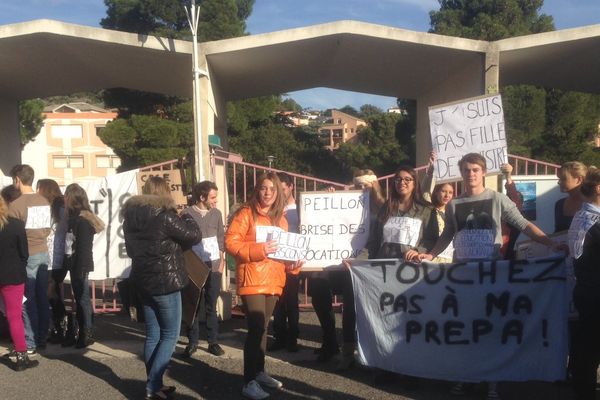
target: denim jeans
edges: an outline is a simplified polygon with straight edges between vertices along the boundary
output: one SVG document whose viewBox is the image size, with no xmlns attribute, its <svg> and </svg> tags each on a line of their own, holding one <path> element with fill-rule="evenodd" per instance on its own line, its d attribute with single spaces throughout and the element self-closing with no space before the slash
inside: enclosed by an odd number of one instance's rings
<svg viewBox="0 0 600 400">
<path fill-rule="evenodd" d="M 218 344 L 218 320 L 216 306 L 221 286 L 222 273 L 211 271 L 203 289 L 204 300 L 207 337 L 208 344 Z M 199 303 L 194 321 L 190 327 L 188 334 L 189 344 L 197 345 L 199 340 L 199 320 L 198 313 L 201 303 Z"/>
<path fill-rule="evenodd" d="M 146 324 L 146 339 L 144 347 L 144 354 L 147 376 L 147 380 L 146 389 L 147 393 L 155 393 L 163 387 L 163 375 L 169 363 L 179 337 L 182 313 L 181 296 L 181 291 L 163 295 L 151 296 L 144 299 L 144 313 Z"/>
<path fill-rule="evenodd" d="M 48 253 L 44 252 L 29 256 L 26 269 L 27 273 L 27 277 L 25 285 L 25 296 L 27 300 L 24 305 L 23 310 L 23 317 L 27 347 L 34 348 L 38 345 L 45 345 L 49 327 L 49 303 L 47 294 L 48 284 Z"/>
<path fill-rule="evenodd" d="M 71 284 L 76 305 L 76 317 L 80 332 L 85 329 L 89 330 L 92 329 L 92 308 L 88 278 L 89 273 L 85 273 L 75 274 L 71 274 Z"/>
</svg>

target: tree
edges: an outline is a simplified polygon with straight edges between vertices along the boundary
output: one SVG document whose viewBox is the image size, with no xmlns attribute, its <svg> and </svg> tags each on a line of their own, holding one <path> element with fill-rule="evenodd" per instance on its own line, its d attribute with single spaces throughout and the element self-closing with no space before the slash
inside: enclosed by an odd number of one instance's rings
<svg viewBox="0 0 600 400">
<path fill-rule="evenodd" d="M 369 104 L 365 104 L 360 107 L 360 111 L 359 114 L 360 118 L 365 119 L 365 120 L 373 116 L 376 116 L 383 113 L 383 110 L 376 106 Z"/>
<path fill-rule="evenodd" d="M 289 97 L 281 101 L 280 105 L 277 110 L 284 111 L 290 111 L 299 113 L 303 111 L 303 107 L 299 104 L 293 99 L 293 98 Z"/>
<path fill-rule="evenodd" d="M 191 34 L 184 8 L 190 4 L 190 0 L 104 0 L 107 7 L 107 16 L 101 20 L 100 25 L 107 29 L 115 29 L 128 32 L 165 37 L 190 40 Z M 245 34 L 245 20 L 251 15 L 254 0 L 200 0 L 196 2 L 200 8 L 199 41 L 215 40 L 240 36 Z"/>
<path fill-rule="evenodd" d="M 121 122 L 113 121 L 102 133 L 101 138 L 108 145 L 123 159 L 122 170 L 149 163 L 153 163 L 191 155 L 193 148 L 192 121 L 192 107 L 188 99 L 166 96 L 161 94 L 136 91 L 125 88 L 111 88 L 103 92 L 103 100 L 107 107 L 118 108 Z M 105 0 L 108 15 L 99 22 L 104 28 L 136 33 L 188 40 L 192 38 L 183 6 L 189 5 L 190 0 Z M 245 21 L 251 13 L 254 0 L 198 0 L 197 4 L 200 8 L 199 41 L 217 40 L 244 35 L 246 26 Z M 238 125 L 243 126 L 245 122 L 242 118 L 238 118 Z M 148 121 L 152 121 L 155 126 L 151 128 Z"/>
<path fill-rule="evenodd" d="M 34 99 L 32 100 L 26 100 L 19 103 L 19 129 L 21 146 L 24 147 L 29 142 L 35 139 L 35 138 L 39 133 L 43 125 L 44 117 L 42 113 L 45 103 L 40 99 Z"/>
<path fill-rule="evenodd" d="M 430 11 L 431 33 L 441 34 L 482 40 L 493 41 L 516 36 L 551 31 L 555 29 L 552 17 L 544 14 L 539 14 L 544 0 L 505 0 L 501 1 L 479 0 L 475 1 L 455 0 L 439 0 L 440 11 Z"/>
<path fill-rule="evenodd" d="M 397 139 L 397 130 L 402 121 L 405 117 L 398 114 L 381 113 L 368 119 L 368 126 L 360 129 L 357 135 L 358 139 L 356 143 L 345 143 L 340 146 L 335 155 L 346 169 L 363 169 L 368 168 L 373 170 L 380 175 L 385 175 L 394 172 L 398 165 L 404 163 L 410 163 L 408 152 L 404 151 L 408 147 L 401 145 Z"/>
<path fill-rule="evenodd" d="M 359 118 L 359 112 L 353 107 L 349 105 L 347 105 L 337 110 L 346 114 Z"/>
<path fill-rule="evenodd" d="M 141 165 L 155 164 L 162 161 L 189 156 L 194 147 L 193 131 L 190 124 L 161 119 L 156 116 L 133 115 L 129 119 L 117 119 L 108 123 L 99 133 L 101 140 L 113 149 L 121 159 L 123 169 L 129 169 Z"/>
</svg>

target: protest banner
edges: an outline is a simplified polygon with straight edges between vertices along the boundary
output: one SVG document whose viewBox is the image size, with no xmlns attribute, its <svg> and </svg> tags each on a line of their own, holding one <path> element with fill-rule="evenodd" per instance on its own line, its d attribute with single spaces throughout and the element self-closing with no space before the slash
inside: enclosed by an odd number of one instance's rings
<svg viewBox="0 0 600 400">
<path fill-rule="evenodd" d="M 148 178 L 152 176 L 157 176 L 163 178 L 169 186 L 171 191 L 171 195 L 177 205 L 178 212 L 182 210 L 187 206 L 187 202 L 185 194 L 183 192 L 183 187 L 181 177 L 181 172 L 178 170 L 165 170 L 163 171 L 143 171 L 137 173 L 137 184 L 139 193 L 142 193 L 142 188 Z"/>
<path fill-rule="evenodd" d="M 299 198 L 299 210 L 300 218 L 299 233 L 309 238 L 310 245 L 306 252 L 305 263 L 302 270 L 321 270 L 325 268 L 341 267 L 342 259 L 355 258 L 366 245 L 369 233 L 369 193 L 358 190 L 350 191 L 322 192 L 301 192 Z"/>
<path fill-rule="evenodd" d="M 528 380 L 557 381 L 565 378 L 567 353 L 567 306 L 564 257 L 537 262 L 517 261 L 488 261 L 447 264 L 423 263 L 417 264 L 394 260 L 353 261 L 351 271 L 355 300 L 359 359 L 362 364 L 412 376 L 463 382 L 498 381 L 524 381 Z"/>
<path fill-rule="evenodd" d="M 123 205 L 128 198 L 138 194 L 138 186 L 136 182 L 137 169 L 90 181 L 84 181 L 80 183 L 88 195 L 93 212 L 106 224 L 105 230 L 95 235 L 93 244 L 94 270 L 89 276 L 89 280 L 100 280 L 108 278 L 125 278 L 129 276 L 131 261 L 127 256 L 120 212 Z"/>
<path fill-rule="evenodd" d="M 548 247 L 547 246 L 532 240 L 525 240 L 515 244 L 515 251 L 516 259 L 521 260 L 543 259 L 552 256 Z M 572 295 L 576 282 L 572 255 L 568 256 L 565 261 L 566 269 L 567 291 L 569 319 L 574 320 L 578 319 L 578 314 L 574 304 Z M 568 246 L 568 231 L 563 231 L 548 235 L 555 243 Z"/>
<path fill-rule="evenodd" d="M 501 96 L 497 94 L 477 97 L 435 106 L 429 108 L 429 115 L 430 131 L 433 150 L 437 152 L 437 159 L 435 165 L 436 182 L 440 183 L 459 180 L 461 176 L 457 163 L 465 154 L 473 152 L 480 153 L 486 160 L 488 174 L 499 172 L 502 164 L 507 163 L 507 143 Z"/>
</svg>

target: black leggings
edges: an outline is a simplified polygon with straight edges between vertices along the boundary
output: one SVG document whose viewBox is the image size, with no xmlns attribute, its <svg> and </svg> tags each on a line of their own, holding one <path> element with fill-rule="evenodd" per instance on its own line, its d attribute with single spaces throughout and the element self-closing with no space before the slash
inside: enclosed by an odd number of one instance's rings
<svg viewBox="0 0 600 400">
<path fill-rule="evenodd" d="M 264 371 L 265 358 L 268 324 L 278 298 L 278 296 L 257 294 L 258 295 L 247 295 L 241 296 L 246 316 L 248 332 L 244 346 L 244 380 L 246 384 L 255 379 L 258 373 Z"/>
</svg>

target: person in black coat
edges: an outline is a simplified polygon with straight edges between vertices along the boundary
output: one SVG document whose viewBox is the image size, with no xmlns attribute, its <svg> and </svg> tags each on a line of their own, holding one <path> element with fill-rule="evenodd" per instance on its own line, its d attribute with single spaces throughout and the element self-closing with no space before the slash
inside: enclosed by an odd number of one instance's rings
<svg viewBox="0 0 600 400">
<path fill-rule="evenodd" d="M 3 301 L 11 337 L 16 355 L 16 362 L 14 369 L 18 371 L 37 366 L 39 361 L 30 361 L 26 353 L 27 347 L 25 337 L 23 320 L 21 314 L 26 275 L 26 268 L 28 256 L 28 248 L 24 222 L 15 218 L 8 217 L 8 208 L 4 199 L 0 196 L 0 297 Z"/>
<path fill-rule="evenodd" d="M 580 188 L 581 192 L 587 201 L 574 216 L 568 232 L 570 254 L 573 258 L 576 283 L 573 293 L 573 300 L 578 313 L 578 319 L 573 342 L 573 382 L 577 400 L 592 400 L 596 399 L 597 370 L 600 362 L 600 270 L 599 266 L 600 254 L 600 170 L 591 167 Z"/>
<path fill-rule="evenodd" d="M 178 216 L 175 204 L 170 195 L 170 189 L 165 180 L 159 177 L 150 177 L 142 188 L 143 195 L 129 198 L 122 209 L 124 235 L 127 253 L 132 260 L 132 267 L 130 277 L 141 296 L 143 305 L 146 325 L 146 338 L 144 348 L 144 356 L 147 374 L 146 399 L 165 399 L 176 389 L 172 386 L 164 386 L 163 377 L 179 337 L 182 314 L 181 291 L 188 282 L 188 276 L 184 264 L 183 247 L 190 248 L 202 239 L 198 226 L 190 215 Z"/>
<path fill-rule="evenodd" d="M 70 184 L 65 191 L 65 205 L 68 222 L 67 233 L 65 239 L 65 263 L 69 270 L 76 307 L 76 317 L 79 328 L 76 344 L 76 348 L 85 348 L 94 342 L 92 334 L 92 309 L 88 279 L 89 273 L 94 270 L 93 251 L 93 243 L 94 235 L 104 230 L 104 224 L 91 210 L 90 204 L 85 190 L 77 184 Z M 65 346 L 73 343 L 65 340 Z"/>
</svg>

